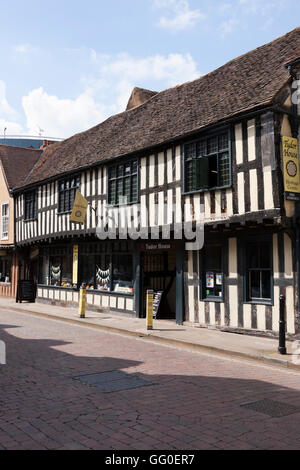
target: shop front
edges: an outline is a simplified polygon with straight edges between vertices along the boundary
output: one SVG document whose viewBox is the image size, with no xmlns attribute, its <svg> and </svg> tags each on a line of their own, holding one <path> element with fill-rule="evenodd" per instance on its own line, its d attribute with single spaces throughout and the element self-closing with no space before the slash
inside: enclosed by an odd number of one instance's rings
<svg viewBox="0 0 300 470">
<path fill-rule="evenodd" d="M 69 305 L 78 306 L 78 289 L 84 282 L 87 290 L 87 307 L 99 311 L 113 311 L 134 314 L 135 310 L 135 285 L 136 251 L 130 242 L 122 241 L 111 242 L 107 241 L 102 242 L 93 240 L 89 241 L 79 241 L 75 240 L 66 244 L 53 244 L 40 247 L 39 252 L 38 285 L 38 301 L 44 301 L 65 306 Z"/>
<path fill-rule="evenodd" d="M 14 297 L 16 292 L 18 276 L 18 268 L 17 255 L 15 251 L 10 247 L 1 248 L 0 249 L 0 296 L 7 297 Z"/>
</svg>

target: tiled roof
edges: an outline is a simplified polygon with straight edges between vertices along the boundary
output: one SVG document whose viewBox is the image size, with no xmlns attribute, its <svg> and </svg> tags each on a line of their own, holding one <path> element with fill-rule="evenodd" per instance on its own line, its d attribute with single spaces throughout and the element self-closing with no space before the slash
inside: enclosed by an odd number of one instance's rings
<svg viewBox="0 0 300 470">
<path fill-rule="evenodd" d="M 284 64 L 300 57 L 300 27 L 284 36 L 237 58 L 216 70 L 196 80 L 168 89 L 157 94 L 140 106 L 113 116 L 93 128 L 46 149 L 31 175 L 27 180 L 28 185 L 64 173 L 156 146 L 196 131 L 247 111 L 273 104 L 278 94 L 291 78 Z"/>
<path fill-rule="evenodd" d="M 8 186 L 9 189 L 14 189 L 14 188 L 23 184 L 24 179 L 29 173 L 41 155 L 43 151 L 11 146 L 4 145 L 0 145 L 0 159 Z"/>
</svg>

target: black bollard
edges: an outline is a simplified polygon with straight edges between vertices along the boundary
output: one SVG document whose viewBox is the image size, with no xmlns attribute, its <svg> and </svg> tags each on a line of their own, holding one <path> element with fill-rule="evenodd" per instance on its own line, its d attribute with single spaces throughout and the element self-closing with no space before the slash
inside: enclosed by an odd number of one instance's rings
<svg viewBox="0 0 300 470">
<path fill-rule="evenodd" d="M 285 355 L 287 354 L 286 343 L 286 329 L 285 308 L 285 297 L 284 295 L 280 295 L 280 311 L 279 332 L 279 346 L 278 350 L 281 355 Z"/>
</svg>

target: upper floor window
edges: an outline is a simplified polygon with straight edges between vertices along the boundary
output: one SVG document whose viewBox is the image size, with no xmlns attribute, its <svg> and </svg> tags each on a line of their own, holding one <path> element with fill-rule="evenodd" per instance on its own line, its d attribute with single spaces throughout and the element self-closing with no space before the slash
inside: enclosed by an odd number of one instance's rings
<svg viewBox="0 0 300 470">
<path fill-rule="evenodd" d="M 4 240 L 8 239 L 9 227 L 9 203 L 3 203 L 1 206 L 1 239 Z"/>
<path fill-rule="evenodd" d="M 80 188 L 80 176 L 70 178 L 59 181 L 59 188 L 58 209 L 58 213 L 66 213 L 72 211 L 75 199 L 76 190 Z"/>
<path fill-rule="evenodd" d="M 29 191 L 25 193 L 24 198 L 25 205 L 24 212 L 24 220 L 26 221 L 33 220 L 37 218 L 37 195 L 36 190 L 32 190 L 34 191 Z"/>
<path fill-rule="evenodd" d="M 222 133 L 204 138 L 184 145 L 185 192 L 189 192 L 227 187 L 231 185 L 231 162 L 230 141 L 229 132 L 227 131 Z"/>
<path fill-rule="evenodd" d="M 109 168 L 108 173 L 108 204 L 111 205 L 128 204 L 133 203 L 138 201 L 138 165 L 137 160 L 135 160 L 125 164 L 114 165 Z"/>
</svg>

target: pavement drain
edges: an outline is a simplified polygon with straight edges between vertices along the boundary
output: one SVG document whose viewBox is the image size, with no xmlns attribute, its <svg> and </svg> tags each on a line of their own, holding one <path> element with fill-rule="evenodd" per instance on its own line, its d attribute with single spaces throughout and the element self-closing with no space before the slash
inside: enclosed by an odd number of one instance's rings
<svg viewBox="0 0 300 470">
<path fill-rule="evenodd" d="M 108 372 L 104 372 L 76 377 L 73 379 L 78 380 L 87 385 L 98 388 L 104 393 L 110 393 L 133 389 L 147 386 L 154 385 L 152 383 L 141 378 L 135 375 L 129 375 L 124 372 L 120 371 L 112 371 Z"/>
<path fill-rule="evenodd" d="M 273 418 L 278 418 L 298 413 L 300 412 L 300 408 L 290 404 L 276 401 L 269 399 L 264 399 L 259 401 L 258 401 L 241 405 L 241 407 L 267 415 Z"/>
</svg>

